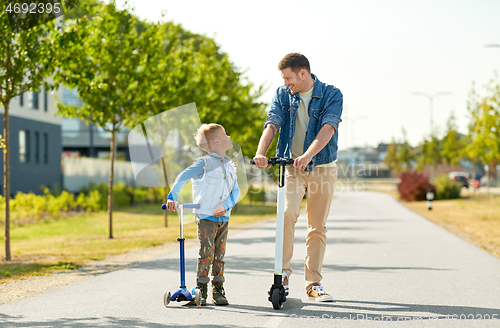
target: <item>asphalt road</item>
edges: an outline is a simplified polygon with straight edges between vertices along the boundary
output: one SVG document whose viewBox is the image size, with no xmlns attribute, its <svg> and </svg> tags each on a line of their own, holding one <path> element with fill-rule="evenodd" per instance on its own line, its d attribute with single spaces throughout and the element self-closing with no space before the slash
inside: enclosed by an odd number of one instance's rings
<svg viewBox="0 0 500 328">
<path fill-rule="evenodd" d="M 199 308 L 173 303 L 166 309 L 163 304 L 164 289 L 176 290 L 179 284 L 178 251 L 155 260 L 117 271 L 92 277 L 83 281 L 0 306 L 0 327 L 214 327 L 500 327 L 500 260 L 408 210 L 387 194 L 372 192 L 336 194 L 327 226 L 329 232 L 323 272 L 325 289 L 333 296 L 335 302 L 321 303 L 307 301 L 304 289 L 303 265 L 306 221 L 302 213 L 296 228 L 295 250 L 289 296 L 282 309 L 275 311 L 267 298 L 267 291 L 272 284 L 274 256 L 274 222 L 270 221 L 260 226 L 231 236 L 227 242 L 225 287 L 230 306 L 209 305 Z M 186 249 L 187 284 L 194 286 L 197 248 Z"/>
</svg>

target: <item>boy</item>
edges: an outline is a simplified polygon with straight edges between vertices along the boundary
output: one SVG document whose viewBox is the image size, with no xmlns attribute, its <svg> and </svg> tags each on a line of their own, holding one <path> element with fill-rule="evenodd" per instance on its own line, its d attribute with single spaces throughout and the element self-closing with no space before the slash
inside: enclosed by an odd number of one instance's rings
<svg viewBox="0 0 500 328">
<path fill-rule="evenodd" d="M 230 213 L 239 198 L 240 192 L 237 182 L 236 168 L 231 160 L 225 153 L 233 147 L 229 137 L 225 132 L 224 128 L 218 124 L 203 124 L 197 131 L 195 138 L 198 146 L 210 154 L 200 158 L 178 176 L 167 199 L 167 209 L 177 211 L 178 196 L 183 185 L 191 178 L 193 189 L 193 202 L 202 206 L 195 210 L 196 220 L 198 226 L 199 252 L 197 271 L 197 286 L 200 290 L 202 295 L 202 305 L 206 304 L 208 288 L 210 266 L 212 266 L 212 302 L 216 305 L 227 305 L 228 303 L 223 286 L 224 259 Z"/>
</svg>

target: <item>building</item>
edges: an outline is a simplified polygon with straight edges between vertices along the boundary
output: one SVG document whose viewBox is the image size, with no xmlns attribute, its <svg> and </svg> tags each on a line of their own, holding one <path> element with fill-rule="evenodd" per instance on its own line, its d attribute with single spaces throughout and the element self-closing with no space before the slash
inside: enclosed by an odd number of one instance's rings
<svg viewBox="0 0 500 328">
<path fill-rule="evenodd" d="M 354 147 L 347 150 L 340 150 L 337 154 L 337 159 L 338 175 L 339 179 L 350 178 L 392 178 L 392 173 L 389 167 L 384 162 L 387 146 L 387 144 L 379 144 L 376 148 L 368 147 Z"/>
<path fill-rule="evenodd" d="M 28 92 L 11 100 L 9 108 L 9 143 L 10 165 L 10 183 L 11 197 L 18 192 L 25 192 L 41 193 L 40 186 L 46 186 L 52 189 L 55 185 L 62 186 L 61 157 L 62 146 L 61 137 L 61 129 L 62 117 L 53 115 L 56 109 L 52 93 L 42 88 L 37 92 Z M 3 132 L 4 126 L 4 109 L 3 105 L 0 109 L 0 125 Z M 4 179 L 1 179 L 1 193 L 4 193 Z M 3 168 L 3 156 L 0 156 L 0 162 Z"/>
<path fill-rule="evenodd" d="M 80 156 L 96 158 L 109 158 L 110 154 L 111 135 L 103 129 L 91 123 L 87 125 L 84 120 L 77 118 L 63 118 L 62 123 L 62 144 L 64 153 L 68 153 L 74 156 Z M 128 134 L 129 130 L 123 128 L 122 131 L 116 134 L 116 140 L 117 150 L 115 159 L 119 160 L 125 160 L 130 161 L 128 145 Z M 78 98 L 78 94 L 76 89 L 70 90 L 63 86 L 62 89 L 62 101 L 65 105 L 72 106 L 83 106 L 82 100 Z"/>
</svg>

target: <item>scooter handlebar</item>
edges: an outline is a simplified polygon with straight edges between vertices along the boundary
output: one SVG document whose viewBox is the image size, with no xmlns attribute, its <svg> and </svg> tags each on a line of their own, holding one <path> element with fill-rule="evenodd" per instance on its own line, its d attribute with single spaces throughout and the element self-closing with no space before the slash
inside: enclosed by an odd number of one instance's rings
<svg viewBox="0 0 500 328">
<path fill-rule="evenodd" d="M 187 203 L 189 204 L 179 204 L 178 207 L 181 207 L 185 209 L 198 209 L 200 208 L 200 204 L 191 204 Z M 161 206 L 162 210 L 166 210 L 167 209 L 167 205 L 166 204 L 162 204 Z"/>
<path fill-rule="evenodd" d="M 185 209 L 198 209 L 200 208 L 200 204 L 182 204 L 178 206 L 181 206 Z"/>
<path fill-rule="evenodd" d="M 294 159 L 290 158 L 284 158 L 274 157 L 270 157 L 268 161 L 268 165 L 273 166 L 283 165 L 285 166 L 287 165 L 292 166 L 294 163 Z M 255 165 L 255 164 L 254 160 L 250 160 L 250 164 Z M 311 165 L 312 165 L 312 161 L 308 164 Z"/>
</svg>

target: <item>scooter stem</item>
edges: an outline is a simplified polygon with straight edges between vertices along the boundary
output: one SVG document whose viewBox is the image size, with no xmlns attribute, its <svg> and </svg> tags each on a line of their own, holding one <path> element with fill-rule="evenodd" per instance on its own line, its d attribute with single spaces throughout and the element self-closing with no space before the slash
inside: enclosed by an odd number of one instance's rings
<svg viewBox="0 0 500 328">
<path fill-rule="evenodd" d="M 285 190 L 284 186 L 278 188 L 278 193 L 277 211 L 276 230 L 275 253 L 275 266 L 274 273 L 281 275 L 282 273 L 283 246 L 284 230 L 284 212 L 285 194 Z M 285 167 L 281 166 L 279 168 L 280 170 Z"/>
</svg>

